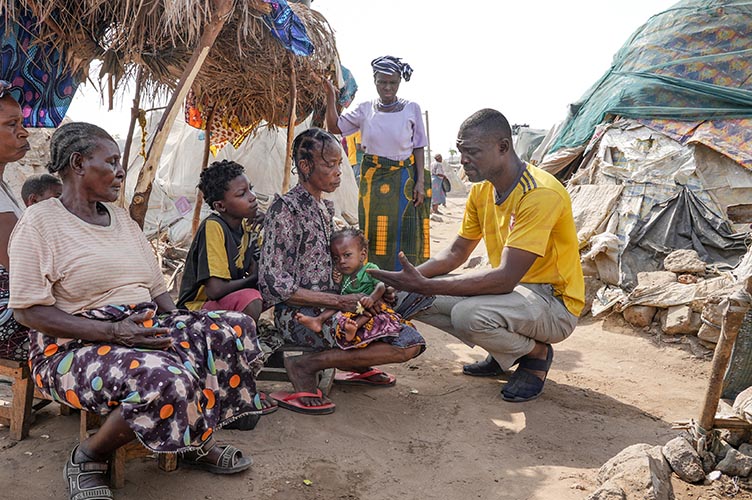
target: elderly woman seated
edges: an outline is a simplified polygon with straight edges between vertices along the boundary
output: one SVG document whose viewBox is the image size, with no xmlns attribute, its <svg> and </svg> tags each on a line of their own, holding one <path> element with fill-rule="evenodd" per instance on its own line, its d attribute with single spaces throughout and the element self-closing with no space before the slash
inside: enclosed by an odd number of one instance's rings
<svg viewBox="0 0 752 500">
<path fill-rule="evenodd" d="M 108 458 L 115 449 L 136 438 L 154 452 L 183 452 L 182 465 L 222 474 L 242 471 L 252 464 L 236 447 L 216 445 L 212 434 L 235 419 L 260 413 L 265 406 L 256 390 L 254 375 L 260 353 L 252 319 L 240 313 L 194 312 L 175 309 L 149 242 L 124 210 L 108 204 L 116 200 L 124 179 L 118 146 L 103 129 L 86 123 L 70 123 L 58 128 L 51 140 L 51 162 L 47 168 L 63 178 L 63 196 L 43 201 L 29 208 L 16 226 L 10 242 L 12 305 L 19 321 L 32 328 L 30 362 L 35 381 L 41 392 L 73 407 L 109 416 L 99 431 L 73 449 L 64 468 L 72 499 L 113 498 L 104 478 Z"/>
</svg>

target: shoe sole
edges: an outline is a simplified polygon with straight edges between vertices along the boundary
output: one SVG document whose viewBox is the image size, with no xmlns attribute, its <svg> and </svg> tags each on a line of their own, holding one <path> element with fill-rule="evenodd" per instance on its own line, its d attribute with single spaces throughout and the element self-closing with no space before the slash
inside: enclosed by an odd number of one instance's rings
<svg viewBox="0 0 752 500">
<path fill-rule="evenodd" d="M 503 371 L 494 372 L 480 373 L 473 373 L 466 371 L 463 368 L 463 374 L 468 376 L 477 377 L 495 377 L 504 375 Z"/>
</svg>

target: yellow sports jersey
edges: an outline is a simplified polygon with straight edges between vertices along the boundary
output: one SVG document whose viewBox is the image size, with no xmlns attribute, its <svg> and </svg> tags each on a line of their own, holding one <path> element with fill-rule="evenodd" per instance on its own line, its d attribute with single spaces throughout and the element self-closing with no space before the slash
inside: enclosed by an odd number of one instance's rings
<svg viewBox="0 0 752 500">
<path fill-rule="evenodd" d="M 500 205 L 496 205 L 496 193 L 493 185 L 487 181 L 473 185 L 469 195 L 459 236 L 472 240 L 484 239 L 491 267 L 500 266 L 503 247 L 518 248 L 540 256 L 520 281 L 524 283 L 547 283 L 553 285 L 555 294 L 563 299 L 565 305 L 572 314 L 578 316 L 584 307 L 584 281 L 580 261 L 578 240 L 572 213 L 571 202 L 568 192 L 556 178 L 535 166 L 528 164 L 517 184 L 509 195 Z"/>
<path fill-rule="evenodd" d="M 229 281 L 243 278 L 255 259 L 254 252 L 257 247 L 258 235 L 252 232 L 250 223 L 245 218 L 238 231 L 232 230 L 217 214 L 210 214 L 200 225 L 189 250 L 179 294 L 178 307 L 199 311 L 209 299 L 206 293 L 205 283 L 211 276 Z"/>
</svg>

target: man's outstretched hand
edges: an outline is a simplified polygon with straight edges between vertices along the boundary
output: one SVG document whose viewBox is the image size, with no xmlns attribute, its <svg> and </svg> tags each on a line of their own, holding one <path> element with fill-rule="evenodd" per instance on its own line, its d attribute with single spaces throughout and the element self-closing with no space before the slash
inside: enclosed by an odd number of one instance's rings
<svg viewBox="0 0 752 500">
<path fill-rule="evenodd" d="M 403 268 L 401 271 L 367 270 L 368 273 L 388 286 L 392 286 L 400 290 L 411 292 L 416 292 L 425 294 L 425 288 L 429 280 L 422 275 L 408 260 L 405 256 L 403 252 L 400 252 L 398 257 Z"/>
</svg>

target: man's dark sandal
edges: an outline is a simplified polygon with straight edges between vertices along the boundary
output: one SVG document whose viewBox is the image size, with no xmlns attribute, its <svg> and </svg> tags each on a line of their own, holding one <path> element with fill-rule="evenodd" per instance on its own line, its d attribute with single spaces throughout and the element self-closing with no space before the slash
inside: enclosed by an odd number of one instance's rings
<svg viewBox="0 0 752 500">
<path fill-rule="evenodd" d="M 478 377 L 489 377 L 502 375 L 504 372 L 499 364 L 490 353 L 485 360 L 463 366 L 463 374 Z"/>
<path fill-rule="evenodd" d="M 547 375 L 551 365 L 553 357 L 553 347 L 549 344 L 546 360 L 523 357 L 520 361 L 518 367 L 510 377 L 508 383 L 503 386 L 501 392 L 502 397 L 505 401 L 512 402 L 526 402 L 537 398 L 542 393 Z M 530 371 L 542 371 L 546 373 L 546 377 L 540 379 Z"/>
</svg>

